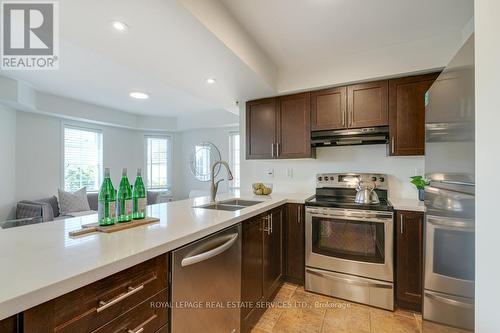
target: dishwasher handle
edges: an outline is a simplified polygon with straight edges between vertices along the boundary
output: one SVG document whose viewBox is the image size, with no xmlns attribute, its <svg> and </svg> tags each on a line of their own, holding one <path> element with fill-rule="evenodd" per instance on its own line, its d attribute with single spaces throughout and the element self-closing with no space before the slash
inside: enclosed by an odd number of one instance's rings
<svg viewBox="0 0 500 333">
<path fill-rule="evenodd" d="M 229 240 L 223 244 L 215 248 L 200 254 L 195 255 L 183 258 L 181 262 L 181 266 L 184 267 L 198 263 L 207 260 L 220 254 L 224 252 L 230 248 L 234 244 L 238 238 L 238 232 L 233 234 L 229 235 Z M 228 237 L 223 237 L 226 238 Z"/>
</svg>

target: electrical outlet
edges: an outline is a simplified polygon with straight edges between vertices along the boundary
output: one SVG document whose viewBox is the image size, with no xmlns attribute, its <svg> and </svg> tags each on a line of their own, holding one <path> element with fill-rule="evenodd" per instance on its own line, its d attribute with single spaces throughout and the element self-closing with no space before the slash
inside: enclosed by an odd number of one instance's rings
<svg viewBox="0 0 500 333">
<path fill-rule="evenodd" d="M 267 169 L 266 173 L 269 178 L 273 178 L 274 176 L 274 169 L 272 168 L 268 168 L 270 169 Z"/>
<path fill-rule="evenodd" d="M 422 168 L 415 168 L 414 172 L 414 176 L 423 176 L 423 172 L 424 173 Z"/>
<path fill-rule="evenodd" d="M 293 178 L 293 168 L 286 168 L 286 176 L 289 178 Z"/>
</svg>

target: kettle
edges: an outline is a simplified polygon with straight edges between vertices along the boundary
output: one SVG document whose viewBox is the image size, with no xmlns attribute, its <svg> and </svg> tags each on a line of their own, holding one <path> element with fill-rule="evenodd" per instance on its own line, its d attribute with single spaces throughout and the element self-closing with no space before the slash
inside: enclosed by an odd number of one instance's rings
<svg viewBox="0 0 500 333">
<path fill-rule="evenodd" d="M 379 204 L 380 202 L 377 194 L 374 190 L 376 184 L 366 185 L 361 181 L 358 184 L 357 189 L 357 193 L 355 199 L 355 203 L 364 204 Z"/>
</svg>

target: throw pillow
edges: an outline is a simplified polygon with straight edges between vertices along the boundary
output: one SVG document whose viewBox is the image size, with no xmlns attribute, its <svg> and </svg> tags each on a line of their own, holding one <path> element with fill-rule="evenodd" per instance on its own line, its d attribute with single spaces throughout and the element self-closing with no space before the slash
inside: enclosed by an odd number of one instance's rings
<svg viewBox="0 0 500 333">
<path fill-rule="evenodd" d="M 89 203 L 87 198 L 86 187 L 84 187 L 74 192 L 69 192 L 59 189 L 58 190 L 58 196 L 60 215 L 67 215 L 73 212 L 88 211 L 90 210 Z"/>
</svg>

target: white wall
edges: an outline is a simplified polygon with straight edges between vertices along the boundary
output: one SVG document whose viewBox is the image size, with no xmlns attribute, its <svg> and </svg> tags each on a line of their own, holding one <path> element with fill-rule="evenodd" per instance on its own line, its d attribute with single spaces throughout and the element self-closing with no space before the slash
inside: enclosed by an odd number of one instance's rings
<svg viewBox="0 0 500 333">
<path fill-rule="evenodd" d="M 210 182 L 202 182 L 197 180 L 192 174 L 189 167 L 189 163 L 193 148 L 196 144 L 207 141 L 213 143 L 220 151 L 222 160 L 229 161 L 229 133 L 231 132 L 238 131 L 238 127 L 232 127 L 228 128 L 223 128 L 203 129 L 183 132 L 178 134 L 181 138 L 181 142 L 178 146 L 181 153 L 181 157 L 174 166 L 182 180 L 182 186 L 179 187 L 175 193 L 176 199 L 188 198 L 190 190 L 198 190 L 209 191 L 210 187 Z M 225 183 L 220 185 L 219 192 L 227 191 L 227 183 Z M 226 173 L 222 168 L 219 177 L 226 178 Z"/>
<path fill-rule="evenodd" d="M 498 136 L 498 124 L 500 124 L 500 101 L 499 97 L 500 85 L 500 21 L 498 17 L 500 10 L 500 0 L 475 0 L 475 17 L 476 101 L 476 284 L 476 333 L 495 333 L 500 332 L 500 322 L 498 301 L 500 297 L 500 266 L 498 261 L 500 226 L 498 214 L 498 190 L 500 186 L 500 179 L 498 175 L 500 168 L 500 152 Z"/>
<path fill-rule="evenodd" d="M 134 179 L 136 168 L 144 168 L 144 132 L 140 131 L 127 129 L 75 122 L 70 122 L 54 117 L 18 111 L 17 115 L 16 138 L 16 164 L 17 168 L 16 179 L 16 200 L 41 198 L 46 196 L 57 195 L 57 189 L 62 187 L 62 128 L 65 123 L 86 127 L 101 129 L 103 134 L 103 159 L 104 167 L 111 167 L 112 179 L 116 186 L 119 182 L 122 168 L 127 167 L 129 171 L 129 178 Z"/>
<path fill-rule="evenodd" d="M 386 145 L 353 146 L 345 147 L 330 147 L 318 148 L 316 159 L 276 160 L 245 160 L 245 127 L 244 110 L 243 106 L 240 110 L 241 156 L 241 190 L 250 190 L 253 182 L 262 182 L 272 183 L 274 192 L 298 192 L 313 193 L 315 188 L 315 177 L 316 173 L 330 172 L 334 173 L 349 172 L 366 172 L 385 173 L 389 175 L 389 196 L 401 198 L 417 198 L 418 193 L 409 182 L 409 177 L 414 176 L 417 170 L 420 175 L 424 170 L 424 157 L 386 157 Z M 287 177 L 287 168 L 292 168 L 293 178 Z M 274 177 L 270 177 L 266 174 L 270 169 L 274 170 Z"/>
<path fill-rule="evenodd" d="M 13 110 L 0 105 L 0 182 L 1 186 L 0 195 L 0 221 L 13 217 L 13 208 L 15 201 L 16 189 L 15 178 L 16 172 L 15 168 L 16 152 L 15 148 L 16 138 L 15 127 L 16 129 L 16 112 Z"/>
</svg>

